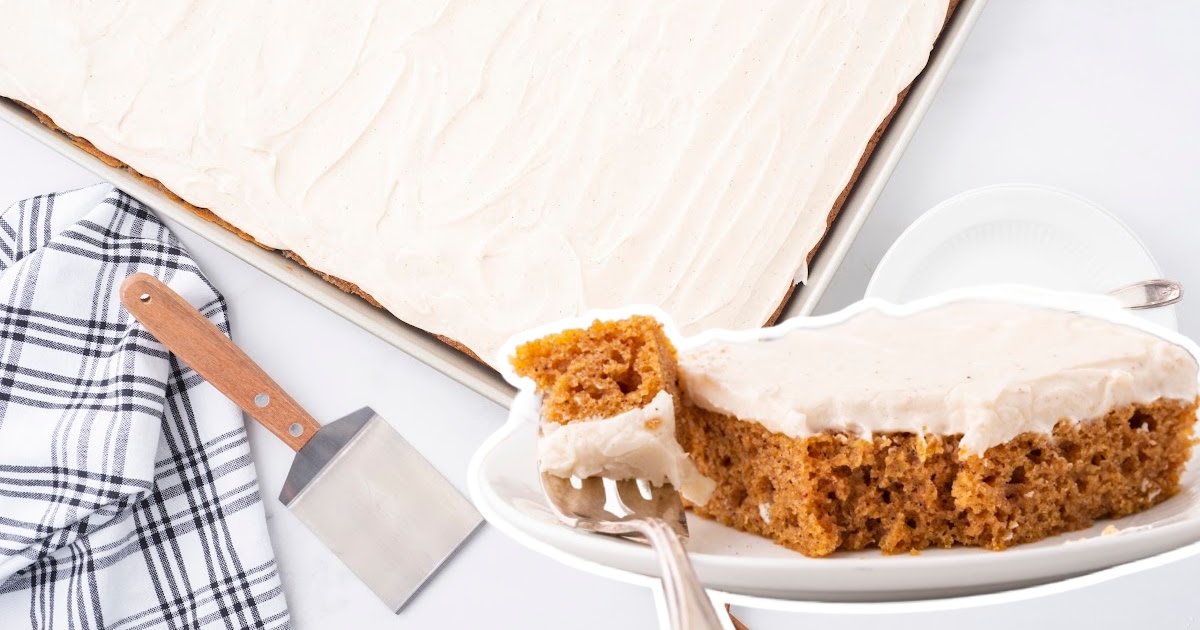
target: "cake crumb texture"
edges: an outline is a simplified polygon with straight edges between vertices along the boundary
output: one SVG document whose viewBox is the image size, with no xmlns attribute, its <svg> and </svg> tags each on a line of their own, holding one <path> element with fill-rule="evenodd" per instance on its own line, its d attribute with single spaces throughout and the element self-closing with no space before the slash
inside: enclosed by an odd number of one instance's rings
<svg viewBox="0 0 1200 630">
<path fill-rule="evenodd" d="M 568 330 L 520 345 L 510 361 L 517 375 L 532 378 L 543 397 L 543 416 L 548 421 L 563 424 L 573 421 L 609 417 L 649 404 L 660 391 L 666 391 L 674 396 L 678 393 L 675 351 L 658 322 L 650 316 L 635 316 L 621 321 L 595 321 L 589 328 Z"/>
<path fill-rule="evenodd" d="M 705 506 L 691 506 L 698 513 L 737 528 L 759 534 L 812 557 L 876 546 L 889 554 L 962 544 L 996 550 L 1091 526 L 1096 519 L 1116 518 L 1142 511 L 1178 493 L 1182 469 L 1190 455 L 1196 402 L 1162 400 L 1110 411 L 1105 417 L 1074 423 L 1059 421 L 1052 435 L 1029 433 L 988 449 L 983 456 L 959 454 L 959 437 L 900 433 L 876 435 L 870 441 L 838 432 L 800 439 L 769 432 L 758 424 L 687 406 L 680 415 L 680 440 L 703 474 L 717 481 L 717 491 Z M 769 505 L 769 519 L 763 519 L 759 506 Z"/>
</svg>

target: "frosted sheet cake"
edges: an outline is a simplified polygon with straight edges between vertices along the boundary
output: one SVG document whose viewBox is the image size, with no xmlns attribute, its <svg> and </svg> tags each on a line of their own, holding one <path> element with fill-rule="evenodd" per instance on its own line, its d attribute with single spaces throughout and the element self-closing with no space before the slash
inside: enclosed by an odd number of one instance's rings
<svg viewBox="0 0 1200 630">
<path fill-rule="evenodd" d="M 510 358 L 514 370 L 539 392 L 542 429 L 539 450 L 543 469 L 556 475 L 632 477 L 678 486 L 698 514 L 761 535 L 812 557 L 873 546 L 891 554 L 961 544 L 999 550 L 1147 509 L 1175 494 L 1192 448 L 1197 399 L 1197 363 L 1190 350 L 1145 331 L 1096 317 L 1038 305 L 963 300 L 904 314 L 865 310 L 836 324 L 813 329 L 786 324 L 755 336 L 718 335 L 678 350 L 655 318 L 639 316 L 552 333 L 517 346 Z M 658 427 L 673 426 L 675 442 L 658 435 Z"/>
<path fill-rule="evenodd" d="M 0 0 L 0 94 L 24 104 L 89 150 L 156 183 L 198 212 L 269 248 L 284 250 L 334 281 L 488 361 L 511 333 L 590 309 L 649 302 L 665 308 L 686 331 L 757 326 L 771 320 L 796 282 L 804 280 L 809 259 L 901 94 L 923 68 L 953 3 L 946 0 L 770 2 L 632 0 L 624 3 L 534 2 L 455 3 L 431 0 L 377 5 L 364 2 L 28 2 Z"/>
</svg>

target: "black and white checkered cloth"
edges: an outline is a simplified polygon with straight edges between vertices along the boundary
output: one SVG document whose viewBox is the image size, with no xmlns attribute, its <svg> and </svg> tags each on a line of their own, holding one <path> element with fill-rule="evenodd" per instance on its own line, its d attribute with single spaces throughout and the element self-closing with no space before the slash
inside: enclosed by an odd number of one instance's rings
<svg viewBox="0 0 1200 630">
<path fill-rule="evenodd" d="M 121 307 L 117 291 L 124 277 L 140 270 L 158 276 L 228 333 L 225 304 L 171 232 L 139 203 L 109 185 L 21 201 L 0 215 L 0 628 L 110 629 L 179 628 L 283 628 L 289 623 L 240 411 L 219 392 L 170 354 Z"/>
</svg>

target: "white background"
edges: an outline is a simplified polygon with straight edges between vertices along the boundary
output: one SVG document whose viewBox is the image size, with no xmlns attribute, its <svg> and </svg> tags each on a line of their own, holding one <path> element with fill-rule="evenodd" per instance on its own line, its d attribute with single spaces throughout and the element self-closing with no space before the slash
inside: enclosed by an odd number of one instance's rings
<svg viewBox="0 0 1200 630">
<path fill-rule="evenodd" d="M 1033 182 L 1063 187 L 1114 211 L 1138 232 L 1169 275 L 1200 292 L 1200 3 L 1184 1 L 992 0 L 819 309 L 828 313 L 859 298 L 876 263 L 899 233 L 922 212 L 960 191 L 992 183 Z M 250 431 L 275 547 L 296 628 L 653 628 L 656 620 L 650 590 L 596 577 L 532 553 L 486 525 L 400 616 L 393 616 L 274 500 L 290 462 L 290 451 L 255 424 Z M 332 420 L 365 404 L 375 408 L 462 490 L 471 452 L 504 421 L 505 411 L 320 308 L 188 232 L 176 231 L 229 302 L 236 341 L 319 419 Z M 736 608 L 735 613 L 756 630 L 776 628 L 849 629 L 1117 627 L 1200 628 L 1200 557 L 1074 592 L 1018 603 L 896 616 L 799 614 Z M 10 128 L 0 125 L 0 207 L 34 194 L 80 187 L 98 179 Z M 1181 332 L 1200 339 L 1200 298 L 1193 297 L 1178 308 Z"/>
</svg>

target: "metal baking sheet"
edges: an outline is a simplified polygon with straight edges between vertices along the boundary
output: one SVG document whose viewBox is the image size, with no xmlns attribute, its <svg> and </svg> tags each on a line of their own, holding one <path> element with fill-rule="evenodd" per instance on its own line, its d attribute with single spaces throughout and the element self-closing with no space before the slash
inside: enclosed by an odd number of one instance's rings
<svg viewBox="0 0 1200 630">
<path fill-rule="evenodd" d="M 810 264 L 808 281 L 797 289 L 783 310 L 780 319 L 812 313 L 884 188 L 960 51 L 984 7 L 986 0 L 961 0 L 934 47 L 927 66 L 913 83 L 908 94 L 880 139 L 842 208 Z"/>
<path fill-rule="evenodd" d="M 10 124 L 131 194 L 165 217 L 181 225 L 408 354 L 506 408 L 515 392 L 497 373 L 423 331 L 412 326 L 356 296 L 344 292 L 280 254 L 262 248 L 197 215 L 122 169 L 111 167 L 74 145 L 66 136 L 43 125 L 31 113 L 7 99 L 0 99 L 0 119 Z M 875 149 L 810 266 L 808 281 L 797 288 L 782 313 L 782 318 L 811 314 L 883 189 L 984 6 L 986 0 L 961 0 L 932 52 L 928 64 L 913 85 Z"/>
</svg>

